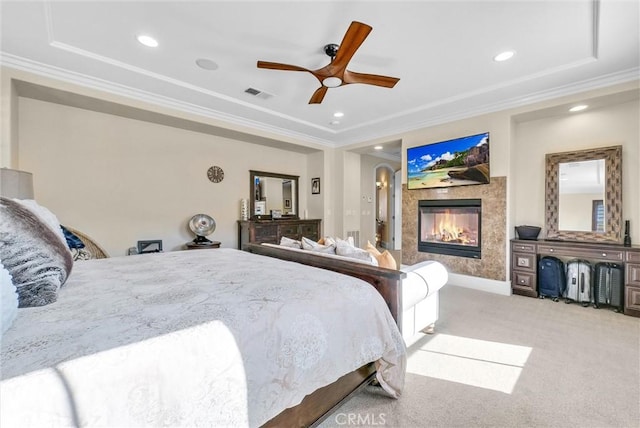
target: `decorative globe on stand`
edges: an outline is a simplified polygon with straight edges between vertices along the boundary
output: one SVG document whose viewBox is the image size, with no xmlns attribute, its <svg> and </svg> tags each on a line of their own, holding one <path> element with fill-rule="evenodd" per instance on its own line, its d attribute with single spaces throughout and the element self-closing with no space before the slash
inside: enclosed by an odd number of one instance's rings
<svg viewBox="0 0 640 428">
<path fill-rule="evenodd" d="M 196 214 L 190 219 L 189 224 L 189 228 L 197 237 L 193 240 L 193 244 L 205 246 L 208 245 L 215 245 L 212 241 L 205 237 L 213 233 L 216 227 L 216 223 L 213 218 L 205 214 Z"/>
</svg>

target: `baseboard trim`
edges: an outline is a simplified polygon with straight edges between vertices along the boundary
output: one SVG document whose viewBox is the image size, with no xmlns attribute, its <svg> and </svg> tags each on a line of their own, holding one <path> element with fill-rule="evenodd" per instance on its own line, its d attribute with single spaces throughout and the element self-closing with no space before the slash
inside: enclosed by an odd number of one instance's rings
<svg viewBox="0 0 640 428">
<path fill-rule="evenodd" d="M 451 285 L 474 289 L 487 292 L 508 296 L 512 295 L 510 281 L 501 281 L 471 276 L 452 273 L 449 273 L 449 279 L 446 285 Z"/>
</svg>

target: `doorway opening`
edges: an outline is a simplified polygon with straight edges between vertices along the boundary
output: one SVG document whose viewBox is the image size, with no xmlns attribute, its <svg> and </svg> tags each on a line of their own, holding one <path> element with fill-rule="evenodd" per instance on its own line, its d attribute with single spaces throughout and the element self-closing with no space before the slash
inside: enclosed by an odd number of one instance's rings
<svg viewBox="0 0 640 428">
<path fill-rule="evenodd" d="M 375 244 L 377 248 L 382 249 L 394 250 L 398 246 L 396 228 L 396 218 L 401 218 L 401 213 L 397 212 L 396 195 L 395 189 L 396 185 L 395 171 L 388 165 L 384 164 L 379 164 L 375 170 L 375 234 Z"/>
</svg>

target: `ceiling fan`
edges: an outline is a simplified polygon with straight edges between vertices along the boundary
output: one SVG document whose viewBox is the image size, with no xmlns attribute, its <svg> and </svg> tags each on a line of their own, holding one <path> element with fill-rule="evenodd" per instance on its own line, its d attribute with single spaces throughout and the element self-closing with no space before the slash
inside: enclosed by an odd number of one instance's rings
<svg viewBox="0 0 640 428">
<path fill-rule="evenodd" d="M 329 44 L 324 47 L 325 53 L 331 57 L 331 62 L 326 66 L 316 70 L 310 70 L 299 66 L 263 61 L 257 61 L 257 68 L 294 71 L 305 71 L 310 73 L 318 79 L 322 86 L 316 90 L 310 99 L 308 104 L 317 104 L 321 103 L 328 89 L 355 83 L 359 83 L 391 88 L 401 79 L 398 78 L 353 72 L 345 69 L 352 57 L 371 31 L 372 27 L 361 22 L 353 21 L 350 25 L 340 45 Z"/>
</svg>

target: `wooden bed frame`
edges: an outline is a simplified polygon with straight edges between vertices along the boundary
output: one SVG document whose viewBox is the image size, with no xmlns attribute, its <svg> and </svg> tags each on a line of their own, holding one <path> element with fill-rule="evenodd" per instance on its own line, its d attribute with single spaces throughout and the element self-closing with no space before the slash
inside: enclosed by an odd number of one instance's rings
<svg viewBox="0 0 640 428">
<path fill-rule="evenodd" d="M 333 271 L 359 278 L 371 284 L 385 300 L 396 323 L 401 326 L 402 308 L 401 281 L 407 275 L 403 272 L 374 266 L 315 255 L 311 252 L 300 252 L 275 247 L 249 243 L 243 246 L 243 250 L 253 253 L 299 263 Z M 347 400 L 375 379 L 375 364 L 371 362 L 353 372 L 346 374 L 335 382 L 319 389 L 305 397 L 299 405 L 285 410 L 262 426 L 267 427 L 306 427 L 318 425 Z"/>
</svg>

